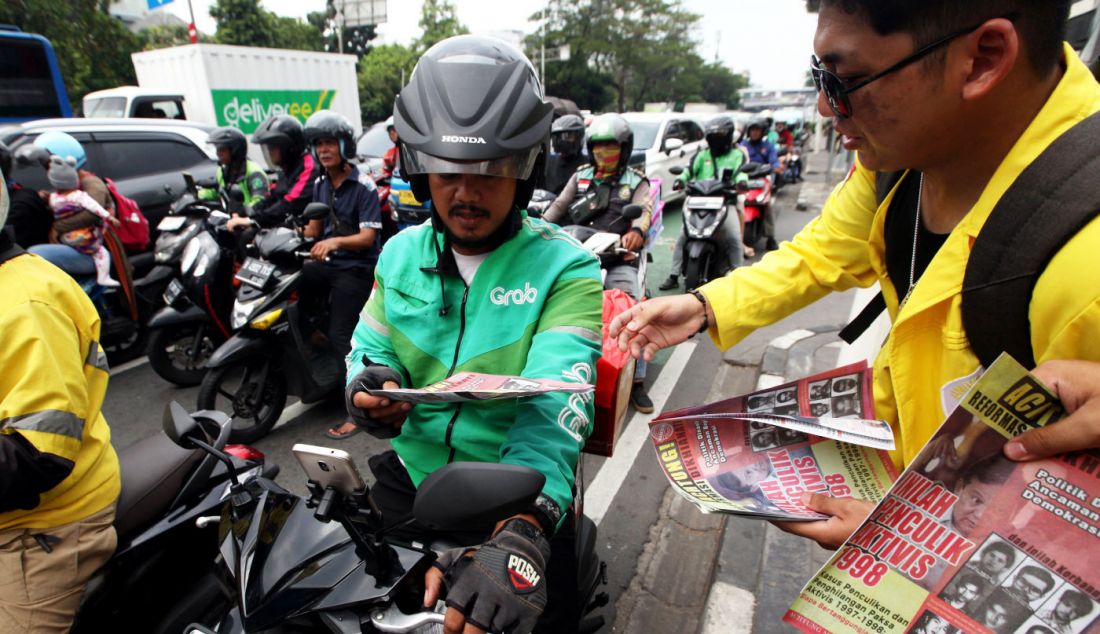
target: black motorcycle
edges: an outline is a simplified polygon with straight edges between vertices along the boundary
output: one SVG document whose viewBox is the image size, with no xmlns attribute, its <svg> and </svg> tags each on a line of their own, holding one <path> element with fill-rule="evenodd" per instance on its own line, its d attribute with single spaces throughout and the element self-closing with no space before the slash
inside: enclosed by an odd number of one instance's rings
<svg viewBox="0 0 1100 634">
<path fill-rule="evenodd" d="M 230 216 L 219 209 L 206 208 L 197 202 L 185 208 L 186 235 L 190 235 L 179 257 L 179 276 L 171 280 L 163 294 L 165 306 L 153 315 L 148 323 L 149 337 L 147 353 L 152 369 L 162 378 L 182 386 L 199 385 L 206 371 L 205 364 L 216 348 L 230 336 L 229 315 L 232 304 L 235 242 L 232 235 L 224 227 Z"/>
<path fill-rule="evenodd" d="M 315 402 L 343 388 L 345 375 L 344 361 L 319 334 L 327 331 L 327 306 L 304 308 L 297 301 L 303 263 L 308 259 L 313 242 L 302 237 L 298 228 L 279 227 L 260 231 L 252 246 L 257 256 L 247 258 L 235 276 L 241 282 L 230 317 L 230 329 L 236 332 L 209 357 L 198 397 L 198 408 L 232 411 L 234 419 L 233 442 L 252 442 L 266 435 L 279 419 L 289 395 L 299 396 L 304 403 Z M 330 208 L 323 203 L 310 203 L 298 220 L 299 224 L 329 216 Z"/>
<path fill-rule="evenodd" d="M 729 262 L 724 246 L 719 244 L 714 236 L 718 229 L 723 226 L 729 214 L 737 214 L 736 206 L 739 190 L 733 179 L 732 170 L 725 170 L 721 179 L 693 180 L 686 185 L 686 197 L 682 208 L 683 228 L 686 238 L 683 249 L 683 275 L 686 288 L 693 289 L 724 275 L 733 268 L 733 263 Z M 683 168 L 676 166 L 671 169 L 674 174 L 683 173 Z"/>
<path fill-rule="evenodd" d="M 451 532 L 475 530 L 526 509 L 540 491 L 545 477 L 529 468 L 502 464 L 452 463 L 429 475 L 419 486 L 412 516 L 386 523 L 370 501 L 368 486 L 349 491 L 342 487 L 310 480 L 308 497 L 295 496 L 266 477 L 254 477 L 244 482 L 222 509 L 219 532 L 225 581 L 234 603 L 214 628 L 195 624 L 184 630 L 188 634 L 234 634 L 246 632 L 428 632 L 439 631 L 446 609 L 442 602 L 428 612 L 422 606 L 424 573 L 437 556 L 432 544 L 407 543 L 394 539 L 389 532 L 414 520 L 430 530 Z M 594 553 L 594 532 L 582 543 L 589 556 L 578 579 L 582 592 L 589 578 L 598 583 L 600 568 L 590 575 Z M 177 435 L 185 445 L 190 433 L 182 420 Z M 347 473 L 346 462 L 343 468 L 324 463 L 322 471 Z M 351 463 L 351 480 L 363 481 Z M 464 544 L 434 544 L 439 550 Z"/>
<path fill-rule="evenodd" d="M 228 603 L 217 582 L 214 558 L 219 550 L 217 536 L 205 517 L 218 513 L 237 478 L 276 477 L 278 467 L 264 464 L 264 455 L 247 446 L 227 444 L 231 429 L 228 417 L 218 412 L 196 412 L 191 416 L 178 403 L 171 403 L 164 414 L 165 434 L 156 434 L 118 451 L 122 484 L 114 521 L 119 543 L 113 557 L 89 580 L 71 631 L 75 634 L 114 632 L 178 633 L 191 622 L 211 622 L 211 615 L 225 610 Z M 209 454 L 194 444 L 182 450 L 172 439 L 176 417 L 193 421 L 193 441 L 217 451 L 218 455 Z"/>
</svg>

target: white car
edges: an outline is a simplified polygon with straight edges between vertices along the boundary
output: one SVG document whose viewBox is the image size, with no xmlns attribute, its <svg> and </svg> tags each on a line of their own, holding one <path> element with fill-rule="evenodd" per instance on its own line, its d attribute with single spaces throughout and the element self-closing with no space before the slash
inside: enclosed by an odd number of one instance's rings
<svg viewBox="0 0 1100 634">
<path fill-rule="evenodd" d="M 674 166 L 685 166 L 704 145 L 704 132 L 697 115 L 671 112 L 657 113 L 630 112 L 622 114 L 634 132 L 634 150 L 631 163 L 640 163 L 644 155 L 646 173 L 651 178 L 660 178 L 662 183 L 662 199 L 667 200 L 682 196 L 682 192 L 674 192 L 671 186 L 674 177 L 669 170 Z"/>
</svg>

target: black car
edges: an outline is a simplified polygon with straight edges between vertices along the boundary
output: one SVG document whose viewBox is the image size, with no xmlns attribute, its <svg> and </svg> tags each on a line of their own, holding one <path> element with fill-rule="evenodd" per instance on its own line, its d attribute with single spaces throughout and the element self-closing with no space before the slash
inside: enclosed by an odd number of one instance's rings
<svg viewBox="0 0 1100 634">
<path fill-rule="evenodd" d="M 39 120 L 0 128 L 0 140 L 13 151 L 47 131 L 54 130 L 68 133 L 81 143 L 87 155 L 86 169 L 102 177 L 112 178 L 120 192 L 136 201 L 153 229 L 185 188 L 182 172 L 190 172 L 196 180 L 214 178 L 217 162 L 204 141 L 213 126 L 194 122 L 139 119 L 88 119 L 72 118 Z M 28 188 L 50 190 L 45 173 L 41 168 L 15 165 L 13 177 Z"/>
</svg>

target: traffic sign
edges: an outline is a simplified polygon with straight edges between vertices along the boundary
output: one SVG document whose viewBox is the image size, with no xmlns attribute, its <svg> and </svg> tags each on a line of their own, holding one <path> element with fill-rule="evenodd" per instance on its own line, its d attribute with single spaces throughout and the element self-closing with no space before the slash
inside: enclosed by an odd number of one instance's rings
<svg viewBox="0 0 1100 634">
<path fill-rule="evenodd" d="M 149 10 L 153 10 L 161 7 L 165 5 L 170 4 L 174 0 L 147 0 L 147 5 Z"/>
</svg>

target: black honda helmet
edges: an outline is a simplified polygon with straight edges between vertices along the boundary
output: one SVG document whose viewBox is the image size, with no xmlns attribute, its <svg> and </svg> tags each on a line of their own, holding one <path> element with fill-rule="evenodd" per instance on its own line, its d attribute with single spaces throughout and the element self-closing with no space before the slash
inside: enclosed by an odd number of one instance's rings
<svg viewBox="0 0 1100 634">
<path fill-rule="evenodd" d="M 274 167 L 267 153 L 267 146 L 274 146 L 279 148 L 283 162 L 287 165 L 293 165 L 302 154 L 305 148 L 305 138 L 301 122 L 293 116 L 281 114 L 269 118 L 260 124 L 252 136 L 252 142 L 264 146 L 264 155 L 270 167 Z"/>
<path fill-rule="evenodd" d="M 554 151 L 563 155 L 572 156 L 580 153 L 583 143 L 585 128 L 583 120 L 579 115 L 566 114 L 553 121 L 551 128 L 551 144 Z"/>
<path fill-rule="evenodd" d="M 591 163 L 595 166 L 595 158 L 592 147 L 597 143 L 604 142 L 616 142 L 620 144 L 620 160 L 616 170 L 621 169 L 628 164 L 633 150 L 634 133 L 627 120 L 617 113 L 608 113 L 599 116 L 589 124 L 586 141 L 586 146 Z"/>
<path fill-rule="evenodd" d="M 231 163 L 236 164 L 245 160 L 247 151 L 247 140 L 244 134 L 237 128 L 228 126 L 217 128 L 209 133 L 206 142 L 213 145 L 217 148 L 223 147 L 228 147 L 230 152 L 230 157 Z"/>
<path fill-rule="evenodd" d="M 431 173 L 473 173 L 514 178 L 517 182 L 514 206 L 518 209 L 525 208 L 534 189 L 536 177 L 541 174 L 554 109 L 545 99 L 532 63 L 513 45 L 491 37 L 463 35 L 441 41 L 424 53 L 414 69 L 409 82 L 395 99 L 394 120 L 401 147 L 400 156 L 402 171 L 408 177 L 412 191 L 422 202 L 431 198 L 427 175 Z"/>
<path fill-rule="evenodd" d="M 321 110 L 316 112 L 307 119 L 304 129 L 305 140 L 310 146 L 316 159 L 316 142 L 323 138 L 332 138 L 338 140 L 341 156 L 344 161 L 350 161 L 356 157 L 355 132 L 349 120 L 342 114 L 329 110 Z"/>
<path fill-rule="evenodd" d="M 735 123 L 731 117 L 722 115 L 714 118 L 707 122 L 704 130 L 705 135 L 705 139 L 712 156 L 716 157 L 725 155 L 732 149 L 735 131 Z"/>
</svg>

